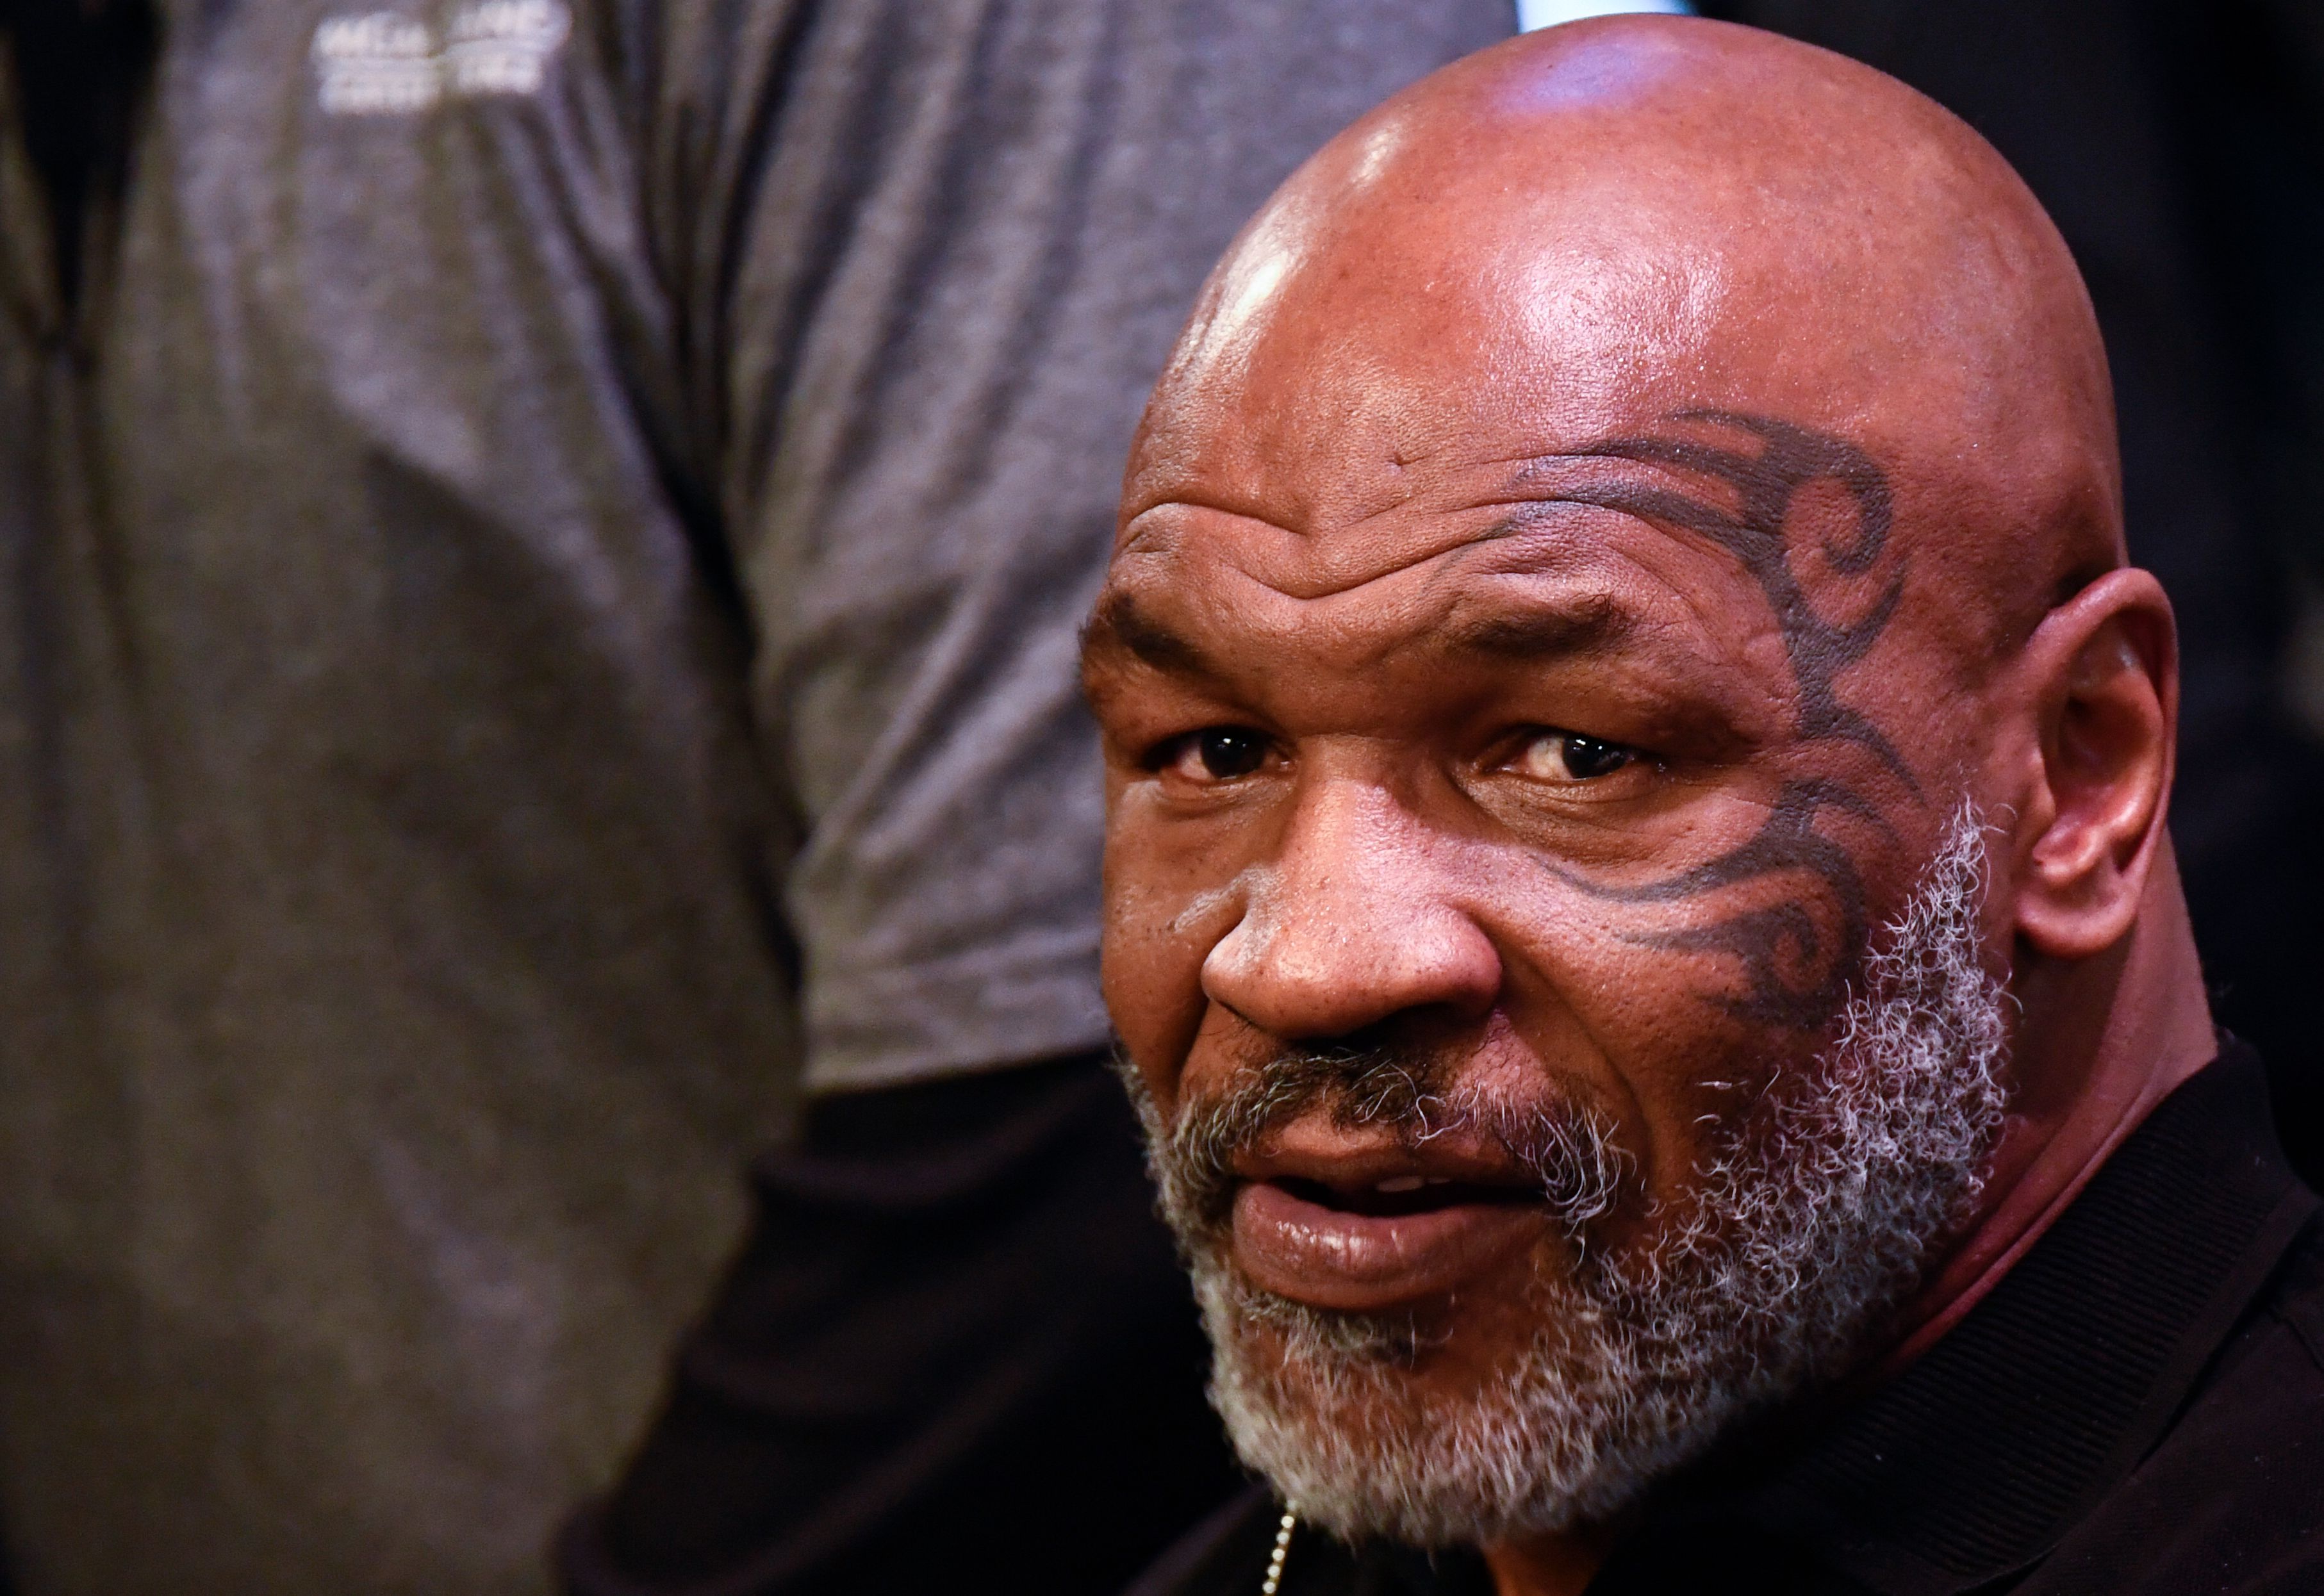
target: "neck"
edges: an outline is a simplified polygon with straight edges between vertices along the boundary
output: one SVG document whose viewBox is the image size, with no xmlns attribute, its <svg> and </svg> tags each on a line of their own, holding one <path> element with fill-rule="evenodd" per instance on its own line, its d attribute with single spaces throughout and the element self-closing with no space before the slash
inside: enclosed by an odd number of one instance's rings
<svg viewBox="0 0 2324 1596">
<path fill-rule="evenodd" d="M 1874 1379 L 1886 1378 L 1923 1352 L 1980 1301 L 2071 1203 L 2107 1159 L 2162 1101 L 2216 1056 L 2217 1042 L 2174 860 L 2166 844 L 2153 863 L 2134 928 L 2113 949 L 2072 964 L 2028 965 L 2013 985 L 2025 1018 L 2014 1044 L 2020 1080 L 2012 1114 L 1988 1175 L 1981 1216 L 1901 1318 L 1890 1351 L 1875 1367 Z"/>
<path fill-rule="evenodd" d="M 1496 1596 L 1581 1596 L 1611 1550 L 1615 1536 L 1604 1527 L 1592 1526 L 1487 1548 L 1484 1555 L 1495 1584 Z"/>
</svg>

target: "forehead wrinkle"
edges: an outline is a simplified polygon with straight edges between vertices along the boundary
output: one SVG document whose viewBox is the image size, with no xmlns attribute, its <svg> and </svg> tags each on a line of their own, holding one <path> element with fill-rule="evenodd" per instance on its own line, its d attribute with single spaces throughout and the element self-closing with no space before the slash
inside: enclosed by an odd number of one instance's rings
<svg viewBox="0 0 2324 1596">
<path fill-rule="evenodd" d="M 1774 618 L 1764 593 L 1748 579 L 1743 558 L 1729 545 L 1683 523 L 1665 521 L 1637 507 L 1589 497 L 1555 496 L 1526 499 L 1517 505 L 1497 531 L 1504 541 L 1536 532 L 1560 510 L 1591 512 L 1616 517 L 1652 535 L 1655 546 L 1672 548 L 1712 562 L 1749 585 L 1730 594 L 1717 591 L 1698 581 L 1676 581 L 1664 576 L 1610 538 L 1599 539 L 1596 546 L 1643 572 L 1648 581 L 1672 591 L 1707 633 L 1716 634 L 1715 616 L 1747 613 L 1761 623 L 1760 630 L 1773 631 Z M 1515 481 L 1521 482 L 1547 465 L 1599 465 L 1624 468 L 1619 474 L 1693 484 L 1698 478 L 1675 468 L 1586 452 L 1571 455 L 1542 455 L 1527 457 Z"/>
<path fill-rule="evenodd" d="M 1566 561 L 1473 573 L 1456 587 L 1451 567 L 1430 573 L 1397 603 L 1350 618 L 1323 608 L 1356 589 L 1308 599 L 1226 561 L 1205 582 L 1170 582 L 1161 594 L 1119 587 L 1102 604 L 1090 629 L 1092 660 L 1111 646 L 1165 674 L 1224 689 L 1244 675 L 1233 634 L 1311 650 L 1320 643 L 1339 658 L 1338 670 L 1357 673 L 1409 648 L 1525 664 L 1610 653 L 1628 657 L 1683 697 L 1716 696 L 1702 671 L 1733 664 L 1695 595 L 1624 549 L 1599 549 L 1617 568 L 1595 561 L 1587 574 L 1559 569 Z M 1213 596 L 1223 580 L 1247 584 L 1262 600 L 1258 607 L 1222 615 Z M 1153 599 L 1192 598 L 1184 632 L 1152 612 Z M 1504 583 L 1524 585 L 1519 591 L 1492 591 Z M 1208 636 L 1223 619 L 1224 639 Z"/>
<path fill-rule="evenodd" d="M 1705 486 L 1712 490 L 1712 501 L 1725 508 L 1738 498 L 1733 484 L 1674 461 L 1608 452 L 1608 444 L 1657 439 L 1691 444 L 1700 442 L 1685 418 L 1666 418 L 1654 428 L 1643 428 L 1626 437 L 1572 451 L 1551 451 L 1518 457 L 1502 489 L 1513 503 L 1546 505 L 1569 504 L 1611 510 L 1637 520 L 1666 537 L 1685 532 L 1629 509 L 1604 503 L 1603 495 L 1614 489 L 1701 494 Z"/>
<path fill-rule="evenodd" d="M 1535 560 L 1470 574 L 1474 584 L 1554 584 L 1556 589 L 1505 600 L 1474 586 L 1455 598 L 1453 612 L 1606 611 L 1603 636 L 1576 640 L 1564 653 L 1607 653 L 1648 671 L 1662 687 L 1702 705 L 1720 704 L 1720 719 L 1756 741 L 1772 732 L 1763 713 L 1787 700 L 1793 688 L 1770 615 L 1754 590 L 1729 589 L 1722 581 L 1742 582 L 1742 572 L 1719 550 L 1702 549 L 1625 514 L 1621 520 L 1653 534 L 1643 545 L 1611 537 L 1557 540 L 1549 547 L 1570 552 L 1570 559 Z M 1651 557 L 1665 550 L 1684 563 L 1674 572 Z M 1715 575 L 1692 568 L 1704 558 L 1718 560 Z M 1532 529 L 1517 528 L 1509 536 L 1523 539 Z"/>
<path fill-rule="evenodd" d="M 1403 505 L 1389 506 L 1324 531 L 1313 531 L 1277 522 L 1248 512 L 1180 497 L 1147 507 L 1125 527 L 1125 537 L 1114 558 L 1117 568 L 1127 557 L 1182 558 L 1185 545 L 1200 542 L 1234 546 L 1268 539 L 1312 551 L 1327 540 L 1339 539 Z M 1466 530 L 1445 533 L 1397 558 L 1347 575 L 1305 582 L 1287 575 L 1280 578 L 1264 574 L 1265 558 L 1221 558 L 1221 565 L 1288 598 L 1314 600 L 1337 596 L 1439 558 L 1471 543 L 1498 536 L 1489 528 L 1482 533 Z M 1252 532 L 1232 539 L 1212 530 L 1153 525 L 1148 521 L 1157 510 L 1193 509 L 1245 524 Z"/>
<path fill-rule="evenodd" d="M 1725 550 L 1699 549 L 1659 523 L 1620 508 L 1582 499 L 1527 499 L 1488 527 L 1457 535 L 1345 583 L 1316 584 L 1287 580 L 1242 555 L 1241 540 L 1205 539 L 1201 530 L 1158 532 L 1117 563 L 1112 591 L 1102 601 L 1085 633 L 1085 658 L 1093 663 L 1115 649 L 1164 673 L 1220 684 L 1237 674 L 1230 662 L 1155 616 L 1150 601 L 1176 591 L 1200 595 L 1222 578 L 1232 578 L 1303 610 L 1399 577 L 1415 577 L 1418 590 L 1393 612 L 1409 622 L 1415 610 L 1440 609 L 1440 620 L 1381 641 L 1383 651 L 1422 642 L 1463 653 L 1542 659 L 1641 643 L 1649 637 L 1670 638 L 1685 658 L 1727 654 L 1715 641 L 1729 632 L 1716 619 L 1733 618 L 1735 605 L 1719 604 L 1700 585 L 1663 572 L 1607 529 L 1555 526 L 1561 509 L 1595 521 L 1606 516 L 1651 536 L 1653 544 L 1724 559 Z M 1556 579 L 1608 559 L 1633 573 L 1630 579 L 1596 580 L 1579 590 L 1495 602 L 1446 588 L 1476 581 Z M 1224 542 L 1208 575 L 1188 572 L 1187 545 Z M 1654 613 L 1659 606 L 1622 592 L 1635 582 L 1680 608 L 1685 618 Z M 1288 539 L 1305 535 L 1243 512 L 1217 512 Z M 1515 544 L 1515 558 L 1482 572 L 1473 565 L 1493 549 Z M 1304 618 L 1261 627 L 1286 639 L 1314 623 Z M 1143 566 L 1146 575 L 1126 578 L 1129 569 Z"/>
<path fill-rule="evenodd" d="M 1617 516 L 1659 538 L 1675 540 L 1674 530 L 1626 507 L 1589 498 L 1532 495 L 1517 499 L 1489 496 L 1428 512 L 1434 519 L 1506 507 L 1507 513 L 1485 527 L 1445 531 L 1400 553 L 1348 571 L 1306 579 L 1293 572 L 1269 573 L 1265 558 L 1221 558 L 1220 564 L 1286 597 L 1312 601 L 1339 596 L 1441 560 L 1447 574 L 1469 557 L 1490 546 L 1544 531 L 1543 523 L 1561 509 L 1591 517 Z M 1117 570 L 1124 560 L 1135 558 L 1170 559 L 1182 557 L 1185 547 L 1200 541 L 1241 543 L 1199 529 L 1140 524 L 1157 510 L 1194 509 L 1244 523 L 1283 542 L 1314 549 L 1328 540 L 1339 540 L 1390 510 L 1369 513 L 1360 520 L 1321 531 L 1302 530 L 1250 512 L 1178 497 L 1149 507 L 1129 523 L 1115 558 Z"/>
</svg>

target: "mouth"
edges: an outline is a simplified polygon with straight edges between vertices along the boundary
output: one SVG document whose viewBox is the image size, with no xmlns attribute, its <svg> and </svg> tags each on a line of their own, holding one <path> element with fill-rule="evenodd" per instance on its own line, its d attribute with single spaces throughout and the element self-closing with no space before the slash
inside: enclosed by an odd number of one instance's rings
<svg viewBox="0 0 2324 1596">
<path fill-rule="evenodd" d="M 1520 1173 L 1452 1156 L 1423 1162 L 1397 1151 L 1314 1147 L 1268 1158 L 1243 1171 L 1232 1201 L 1232 1250 L 1237 1265 L 1262 1290 L 1314 1306 L 1349 1312 L 1379 1312 L 1448 1295 L 1499 1268 L 1552 1230 L 1553 1217 L 1542 1189 Z"/>
</svg>

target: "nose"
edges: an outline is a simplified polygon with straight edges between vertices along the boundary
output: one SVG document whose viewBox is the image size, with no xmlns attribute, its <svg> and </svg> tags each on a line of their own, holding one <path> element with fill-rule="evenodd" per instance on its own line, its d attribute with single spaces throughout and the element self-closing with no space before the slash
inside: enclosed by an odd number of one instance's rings
<svg viewBox="0 0 2324 1596">
<path fill-rule="evenodd" d="M 1503 972 L 1499 951 L 1454 894 L 1451 856 L 1456 846 L 1376 783 L 1329 779 L 1299 794 L 1271 870 L 1258 874 L 1239 924 L 1213 947 L 1203 964 L 1204 994 L 1268 1034 L 1287 1040 L 1338 1037 L 1406 1013 L 1432 1010 L 1466 1020 L 1489 1013 L 1499 992 Z"/>
</svg>

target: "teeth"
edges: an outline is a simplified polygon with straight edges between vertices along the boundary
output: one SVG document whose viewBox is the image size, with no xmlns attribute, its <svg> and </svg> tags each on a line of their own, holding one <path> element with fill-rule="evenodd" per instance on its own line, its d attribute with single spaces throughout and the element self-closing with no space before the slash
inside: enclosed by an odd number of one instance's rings
<svg viewBox="0 0 2324 1596">
<path fill-rule="evenodd" d="M 1384 1180 L 1379 1183 L 1376 1189 L 1379 1193 L 1385 1195 L 1398 1195 L 1418 1190 L 1430 1182 L 1418 1176 L 1406 1176 Z"/>
</svg>

